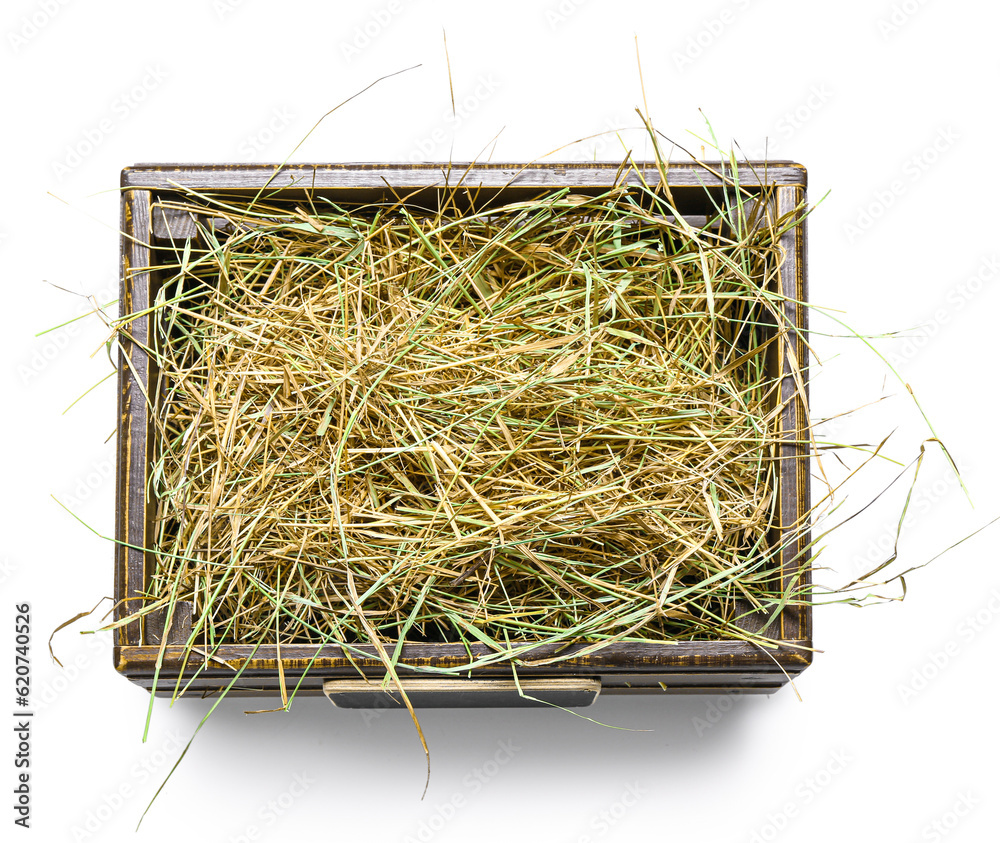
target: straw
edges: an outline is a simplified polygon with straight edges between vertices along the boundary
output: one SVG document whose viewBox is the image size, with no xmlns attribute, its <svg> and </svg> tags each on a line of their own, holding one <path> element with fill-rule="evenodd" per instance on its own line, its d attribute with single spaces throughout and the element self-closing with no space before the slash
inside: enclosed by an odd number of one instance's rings
<svg viewBox="0 0 1000 843">
<path fill-rule="evenodd" d="M 702 226 L 693 227 L 652 187 L 620 184 L 593 196 L 560 191 L 503 206 L 460 211 L 453 187 L 432 212 L 398 200 L 345 209 L 321 198 L 294 204 L 191 193 L 163 207 L 197 215 L 200 234 L 157 270 L 164 280 L 153 305 L 158 338 L 150 351 L 161 373 L 154 410 L 161 434 L 149 484 L 156 526 L 148 607 L 190 600 L 198 643 L 208 651 L 223 642 L 389 644 L 395 665 L 403 642 L 485 643 L 500 661 L 537 644 L 756 638 L 737 623 L 748 611 L 801 597 L 773 575 L 788 534 L 777 531 L 774 448 L 778 435 L 777 380 L 766 360 L 777 338 L 789 332 L 775 283 L 781 257 L 776 238 L 788 222 L 764 217 L 765 201 L 723 207 Z"/>
</svg>

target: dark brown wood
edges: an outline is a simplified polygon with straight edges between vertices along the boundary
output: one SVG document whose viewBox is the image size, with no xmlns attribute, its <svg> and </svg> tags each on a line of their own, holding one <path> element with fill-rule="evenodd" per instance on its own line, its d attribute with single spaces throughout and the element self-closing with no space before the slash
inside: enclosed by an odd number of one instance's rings
<svg viewBox="0 0 1000 843">
<path fill-rule="evenodd" d="M 158 645 L 163 641 L 165 632 L 168 644 L 184 645 L 191 635 L 193 604 L 187 601 L 177 601 L 174 605 L 172 614 L 169 618 L 169 607 L 162 607 L 146 615 L 145 620 L 145 638 L 149 644 Z"/>
<path fill-rule="evenodd" d="M 177 194 L 178 186 L 217 192 L 256 192 L 266 185 L 271 199 L 278 188 L 291 199 L 311 190 L 340 202 L 369 202 L 388 196 L 391 187 L 403 192 L 424 188 L 417 196 L 433 199 L 437 188 L 461 183 L 470 203 L 523 198 L 563 186 L 591 194 L 613 185 L 618 165 L 593 163 L 507 164 L 301 164 L 277 169 L 277 165 L 137 165 L 122 172 L 122 314 L 138 312 L 149 305 L 155 285 L 156 243 L 191 236 L 194 222 L 157 204 Z M 784 608 L 768 632 L 777 634 L 782 646 L 771 650 L 741 641 L 618 644 L 562 662 L 518 667 L 519 677 L 586 677 L 599 680 L 604 693 L 772 693 L 806 668 L 812 659 L 811 611 L 809 606 Z M 785 315 L 801 330 L 785 334 L 770 365 L 781 374 L 781 436 L 778 456 L 778 491 L 781 528 L 795 538 L 784 551 L 776 574 L 787 583 L 799 570 L 810 539 L 804 515 L 809 508 L 808 417 L 805 382 L 807 310 L 805 223 L 801 221 L 781 238 L 780 292 L 786 296 Z M 149 318 L 135 318 L 123 338 L 119 386 L 119 417 L 116 538 L 115 598 L 134 605 L 146 584 L 149 571 L 142 548 L 148 545 L 152 509 L 145 497 L 154 436 L 146 400 L 156 376 L 142 347 L 150 341 Z M 358 676 L 358 670 L 378 681 L 385 670 L 373 647 L 352 647 L 351 658 L 338 646 L 289 645 L 254 648 L 248 644 L 222 645 L 207 666 L 202 656 L 191 654 L 184 670 L 186 678 L 201 670 L 190 689 L 202 693 L 216 693 L 232 681 L 234 669 L 244 668 L 234 694 L 274 694 L 279 688 L 278 658 L 289 688 L 308 670 L 299 693 L 320 694 L 325 680 Z M 144 687 L 151 689 L 163 626 L 152 618 L 144 624 L 125 624 L 115 635 L 115 664 L 120 673 Z M 771 210 L 780 215 L 798 208 L 805 198 L 806 170 L 793 162 L 755 162 L 739 167 L 740 185 L 774 188 Z M 719 162 L 670 164 L 667 180 L 684 217 L 712 213 L 705 190 L 724 191 Z M 455 679 L 469 674 L 458 669 L 468 660 L 468 651 L 459 644 L 410 644 L 401 649 L 400 676 L 427 676 L 426 668 L 453 668 Z M 180 675 L 184 654 L 178 643 L 189 635 L 190 617 L 180 610 L 164 652 L 158 691 L 169 693 Z M 657 184 L 660 176 L 651 164 L 641 163 L 623 181 Z M 478 668 L 472 675 L 485 678 L 510 677 L 510 669 L 501 664 Z M 742 628 L 759 632 L 766 618 L 757 613 L 742 620 Z M 536 660 L 555 654 L 552 647 L 538 647 L 530 656 Z M 489 654 L 483 645 L 471 645 L 474 657 Z M 125 604 L 119 601 L 118 618 L 126 616 Z"/>
<path fill-rule="evenodd" d="M 782 553 L 783 584 L 787 587 L 793 578 L 804 584 L 810 583 L 810 571 L 800 571 L 810 543 L 810 532 L 806 521 L 810 505 L 810 459 L 807 378 L 808 351 L 804 337 L 808 329 L 805 247 L 805 219 L 800 218 L 798 224 L 783 235 L 780 244 L 783 255 L 780 277 L 780 293 L 786 297 L 783 305 L 786 322 L 796 327 L 796 332 L 787 331 L 784 340 L 785 345 L 780 356 L 782 368 L 781 400 L 784 406 L 778 472 L 782 530 L 795 536 Z M 811 612 L 797 606 L 786 607 L 781 615 L 780 638 L 811 639 Z M 777 188 L 776 204 L 779 218 L 800 210 L 805 198 L 804 185 Z"/>
<path fill-rule="evenodd" d="M 116 620 L 126 616 L 137 606 L 145 581 L 145 552 L 141 549 L 147 547 L 147 526 L 149 518 L 144 493 L 150 457 L 149 442 L 149 416 L 145 399 L 149 386 L 149 359 L 143 348 L 149 341 L 148 317 L 139 317 L 119 334 L 119 392 L 118 405 L 116 537 L 120 543 L 116 548 Z M 150 191 L 136 190 L 122 194 L 120 314 L 144 311 L 149 306 L 151 246 L 149 213 L 151 197 Z M 116 643 L 122 646 L 136 646 L 142 642 L 140 624 L 130 623 L 116 629 Z"/>
<path fill-rule="evenodd" d="M 708 641 L 671 644 L 615 644 L 591 655 L 539 667 L 519 666 L 518 676 L 570 676 L 599 678 L 605 691 L 614 688 L 624 692 L 667 685 L 659 690 L 698 687 L 707 689 L 740 686 L 773 691 L 805 669 L 811 661 L 811 641 L 788 641 L 774 651 L 737 641 Z M 284 644 L 279 651 L 287 685 L 296 684 L 305 669 L 309 670 L 301 685 L 304 692 L 319 691 L 325 679 L 357 677 L 358 669 L 374 680 L 381 680 L 386 670 L 373 647 L 358 647 L 353 653 L 353 663 L 338 646 L 321 647 Z M 205 666 L 203 657 L 188 658 L 186 677 L 202 669 L 190 688 L 201 691 L 218 689 L 233 679 L 233 669 L 244 668 L 238 687 L 273 693 L 279 691 L 278 650 L 275 646 L 260 647 L 252 659 L 246 662 L 253 648 L 246 645 L 224 645 L 215 652 L 215 659 Z M 433 644 L 404 645 L 398 670 L 401 676 L 428 674 L 420 668 L 455 668 L 455 678 L 469 674 L 459 669 L 469 656 L 461 645 Z M 151 688 L 159 647 L 153 646 L 122 648 L 116 652 L 117 669 L 144 687 Z M 168 694 L 172 686 L 163 677 L 178 677 L 184 654 L 183 647 L 167 647 L 160 673 L 160 691 Z M 510 669 L 501 664 L 476 669 L 472 674 L 479 677 L 510 676 Z M 486 656 L 489 651 L 482 645 L 470 645 L 474 657 Z M 538 649 L 539 657 L 552 654 L 552 647 Z"/>
</svg>

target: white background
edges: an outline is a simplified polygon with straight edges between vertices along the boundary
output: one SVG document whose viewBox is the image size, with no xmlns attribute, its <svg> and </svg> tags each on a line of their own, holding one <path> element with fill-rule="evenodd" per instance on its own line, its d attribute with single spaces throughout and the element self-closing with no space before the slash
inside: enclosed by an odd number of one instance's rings
<svg viewBox="0 0 1000 843">
<path fill-rule="evenodd" d="M 84 312 L 86 301 L 53 285 L 108 301 L 117 297 L 118 171 L 135 162 L 282 160 L 325 111 L 385 73 L 422 66 L 380 84 L 327 119 L 293 157 L 303 161 L 467 160 L 478 155 L 500 131 L 493 160 L 535 159 L 575 139 L 616 128 L 637 157 L 648 155 L 633 109 L 642 105 L 634 41 L 637 34 L 649 111 L 658 128 L 699 155 L 705 112 L 722 144 L 799 161 L 809 168 L 811 200 L 831 192 L 809 221 L 811 299 L 865 334 L 905 333 L 874 342 L 907 382 L 962 468 L 973 509 L 936 448 L 929 447 L 900 549 L 904 564 L 919 564 L 1000 514 L 996 418 L 997 222 L 997 6 L 972 2 L 645 2 L 457 3 L 405 0 L 349 3 L 186 0 L 155 5 L 101 0 L 11 0 L 0 14 L 4 115 L 1 232 L 4 448 L 1 665 L 11 676 L 15 602 L 31 602 L 33 630 L 32 830 L 17 834 L 42 840 L 312 839 L 323 840 L 620 840 L 642 836 L 691 841 L 993 840 L 1000 818 L 997 805 L 996 649 L 1000 641 L 999 523 L 909 578 L 907 601 L 860 610 L 834 605 L 815 610 L 817 660 L 796 684 L 769 698 L 606 697 L 587 713 L 606 723 L 642 731 L 611 730 L 558 711 L 426 711 L 422 716 L 434 770 L 423 802 L 424 758 L 406 712 L 368 718 L 315 699 L 298 700 L 289 713 L 245 716 L 246 700 L 227 700 L 210 719 L 135 835 L 136 822 L 208 706 L 200 700 L 156 701 L 148 743 L 140 742 L 149 695 L 113 673 L 107 635 L 78 636 L 100 622 L 91 618 L 56 636 L 61 671 L 44 650 L 51 629 L 112 591 L 112 546 L 59 509 L 54 494 L 104 536 L 113 529 L 114 387 L 109 380 L 64 415 L 65 407 L 110 370 L 101 323 L 92 318 L 38 338 L 35 334 Z M 930 434 L 898 379 L 860 342 L 821 336 L 846 331 L 817 312 L 815 346 L 825 363 L 813 373 L 813 414 L 817 420 L 886 399 L 825 429 L 835 441 L 873 445 L 894 429 L 886 452 L 907 463 Z M 907 477 L 862 516 L 824 539 L 822 582 L 841 584 L 887 555 Z M 893 477 L 895 466 L 874 464 L 844 488 L 836 518 L 858 509 Z M 554 159 L 622 158 L 622 143 L 613 132 L 555 154 Z M 12 736 L 8 725 L 0 776 L 7 806 L 14 783 Z M 459 119 L 452 118 L 441 29 L 446 28 Z M 11 679 L 1 709 L 14 704 Z M 831 480 L 845 472 L 829 458 Z"/>
</svg>

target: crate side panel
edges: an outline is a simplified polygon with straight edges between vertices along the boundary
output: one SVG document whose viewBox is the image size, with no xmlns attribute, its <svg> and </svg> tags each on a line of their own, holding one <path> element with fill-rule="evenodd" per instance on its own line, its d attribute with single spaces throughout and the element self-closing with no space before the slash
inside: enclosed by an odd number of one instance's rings
<svg viewBox="0 0 1000 843">
<path fill-rule="evenodd" d="M 570 187 L 614 184 L 619 164 L 575 163 L 544 164 L 492 163 L 466 163 L 392 164 L 366 163 L 281 165 L 277 164 L 151 164 L 137 165 L 125 171 L 124 178 L 129 186 L 154 190 L 176 190 L 178 186 L 202 190 L 242 189 L 247 190 L 290 188 L 309 190 L 328 188 L 385 188 L 386 184 L 404 190 L 427 186 L 508 187 Z M 750 162 L 736 169 L 740 185 L 751 186 L 764 182 L 771 184 L 805 185 L 805 170 L 795 163 L 784 162 Z M 723 179 L 718 164 L 683 162 L 669 165 L 667 175 L 670 186 L 719 187 L 729 181 L 730 170 Z M 634 170 L 627 170 L 621 175 L 624 182 L 637 185 L 644 181 L 653 186 L 660 182 L 659 172 L 653 162 L 637 162 Z"/>
<path fill-rule="evenodd" d="M 805 585 L 809 583 L 809 567 L 802 568 L 810 540 L 807 520 L 810 507 L 809 436 L 806 333 L 808 328 L 805 278 L 804 221 L 801 217 L 805 199 L 804 189 L 797 187 L 782 187 L 777 190 L 777 212 L 780 219 L 791 212 L 799 215 L 798 223 L 783 234 L 780 241 L 783 257 L 780 275 L 783 315 L 786 324 L 794 327 L 786 333 L 782 357 L 783 366 L 780 399 L 784 408 L 781 419 L 781 442 L 779 446 L 780 503 L 782 532 L 792 532 L 796 538 L 783 550 L 781 563 L 784 589 L 795 583 Z M 781 639 L 810 639 L 810 606 L 789 606 L 781 613 Z"/>
<path fill-rule="evenodd" d="M 147 545 L 149 513 L 146 506 L 145 493 L 150 447 L 149 422 L 145 398 L 149 388 L 149 368 L 147 356 L 143 348 L 149 342 L 149 321 L 146 315 L 132 320 L 127 329 L 119 332 L 119 374 L 117 474 L 116 549 L 116 620 L 132 612 L 145 585 L 146 570 L 144 549 Z M 122 242 L 120 316 L 142 311 L 149 307 L 150 225 L 150 192 L 132 189 L 122 194 Z M 141 624 L 137 622 L 122 626 L 116 634 L 117 645 L 138 645 L 141 641 Z"/>
</svg>

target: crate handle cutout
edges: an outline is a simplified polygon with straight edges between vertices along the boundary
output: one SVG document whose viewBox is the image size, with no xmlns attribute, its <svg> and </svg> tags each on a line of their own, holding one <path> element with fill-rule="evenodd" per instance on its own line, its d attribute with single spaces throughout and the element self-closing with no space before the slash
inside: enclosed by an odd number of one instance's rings
<svg viewBox="0 0 1000 843">
<path fill-rule="evenodd" d="M 586 678 L 554 678 L 520 679 L 520 685 L 524 694 L 542 701 L 538 702 L 521 696 L 514 679 L 449 679 L 428 678 L 403 680 L 402 684 L 410 701 L 414 708 L 484 708 L 539 707 L 549 704 L 564 707 L 590 706 L 597 698 L 601 689 L 601 680 Z M 406 708 L 397 690 L 382 689 L 379 680 L 349 679 L 335 679 L 324 682 L 323 692 L 335 707 L 352 709 L 373 708 Z"/>
</svg>

